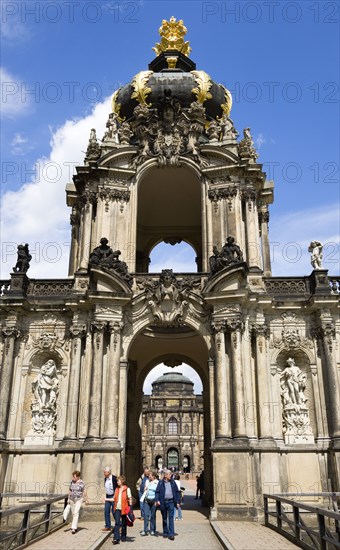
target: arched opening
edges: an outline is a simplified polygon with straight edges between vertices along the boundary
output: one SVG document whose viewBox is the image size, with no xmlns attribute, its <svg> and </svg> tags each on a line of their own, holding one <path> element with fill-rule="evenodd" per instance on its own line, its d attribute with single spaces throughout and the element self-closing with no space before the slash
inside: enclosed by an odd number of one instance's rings
<svg viewBox="0 0 340 550">
<path fill-rule="evenodd" d="M 161 242 L 173 244 L 185 241 L 191 245 L 196 252 L 197 260 L 197 266 L 195 270 L 202 271 L 202 240 L 201 184 L 194 171 L 185 166 L 175 168 L 151 168 L 139 183 L 138 194 L 136 257 L 136 273 L 149 272 L 150 253 L 154 246 Z"/>
<path fill-rule="evenodd" d="M 179 454 L 178 449 L 174 448 L 169 448 L 167 454 L 167 468 L 176 471 L 179 469 Z"/>
<path fill-rule="evenodd" d="M 162 327 L 150 326 L 137 335 L 131 345 L 128 354 L 128 363 L 127 408 L 128 412 L 124 464 L 123 468 L 132 487 L 144 465 L 157 465 L 158 471 L 162 467 L 171 466 L 194 477 L 204 469 L 207 475 L 207 502 L 212 504 L 212 469 L 211 448 L 212 440 L 210 395 L 208 361 L 208 348 L 203 336 L 187 325 L 179 327 Z M 189 366 L 200 383 L 200 388 L 197 392 L 193 389 L 195 384 L 187 373 Z M 160 370 L 150 383 L 151 372 L 158 368 Z M 148 391 L 145 387 L 148 379 Z"/>
<path fill-rule="evenodd" d="M 185 242 L 170 244 L 171 243 L 160 242 L 151 250 L 149 270 L 152 273 L 157 273 L 162 271 L 162 269 L 171 269 L 175 272 L 197 272 L 197 254 L 191 245 Z"/>
</svg>

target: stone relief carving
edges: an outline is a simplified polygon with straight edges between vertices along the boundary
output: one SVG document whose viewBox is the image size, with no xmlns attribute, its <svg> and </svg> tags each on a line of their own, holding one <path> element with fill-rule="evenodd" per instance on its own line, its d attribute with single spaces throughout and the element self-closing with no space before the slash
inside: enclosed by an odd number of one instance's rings
<svg viewBox="0 0 340 550">
<path fill-rule="evenodd" d="M 132 286 L 133 278 L 128 272 L 127 264 L 124 262 L 118 259 L 121 253 L 119 250 L 113 251 L 111 247 L 108 244 L 108 240 L 104 236 L 100 241 L 100 246 L 96 247 L 90 255 L 89 264 L 91 266 L 96 266 L 107 269 L 113 271 L 118 275 L 130 286 Z"/>
<path fill-rule="evenodd" d="M 57 416 L 57 400 L 59 392 L 59 380 L 55 361 L 53 359 L 49 359 L 41 367 L 38 375 L 32 384 L 32 390 L 34 397 L 31 405 L 32 417 L 32 430 L 34 434 L 45 435 L 53 435 L 55 431 L 55 427 Z"/>
<path fill-rule="evenodd" d="M 172 269 L 166 269 L 162 271 L 158 281 L 150 278 L 142 281 L 137 280 L 137 284 L 139 288 L 145 288 L 147 299 L 147 305 L 154 317 L 155 324 L 162 326 L 172 326 L 181 325 L 183 321 L 183 317 L 189 306 L 188 297 L 189 292 L 194 288 L 194 281 L 190 281 L 188 277 L 179 281 L 174 274 Z"/>
<path fill-rule="evenodd" d="M 149 158 L 156 157 L 159 167 L 180 165 L 179 155 L 190 155 L 202 167 L 208 165 L 208 160 L 203 157 L 200 152 L 199 138 L 205 131 L 205 109 L 201 103 L 194 101 L 186 113 L 182 112 L 178 99 L 172 95 L 170 89 L 164 90 L 164 96 L 157 109 L 148 109 L 146 105 L 138 105 L 134 110 L 135 120 L 132 124 L 134 133 L 138 139 L 138 152 L 131 165 L 136 168 Z"/>
<path fill-rule="evenodd" d="M 305 347 L 312 349 L 313 345 L 312 341 L 306 337 L 302 337 L 301 334 L 302 326 L 299 330 L 298 325 L 302 323 L 294 313 L 287 312 L 280 315 L 283 323 L 283 328 L 281 334 L 281 338 L 273 335 L 272 339 L 270 343 L 270 348 L 274 348 L 295 349 Z"/>
<path fill-rule="evenodd" d="M 237 189 L 235 185 L 230 185 L 224 188 L 210 189 L 208 191 L 208 197 L 214 204 L 215 213 L 218 208 L 218 202 L 223 199 L 227 200 L 229 211 L 232 211 L 233 202 L 232 201 L 237 195 Z"/>
<path fill-rule="evenodd" d="M 228 237 L 225 244 L 219 252 L 217 246 L 213 246 L 213 255 L 209 259 L 209 264 L 210 268 L 211 276 L 220 271 L 224 268 L 231 265 L 243 262 L 243 254 L 239 246 L 235 243 L 235 239 L 232 237 Z"/>
<path fill-rule="evenodd" d="M 307 377 L 295 363 L 294 359 L 288 358 L 286 362 L 286 366 L 281 373 L 280 380 L 281 396 L 283 411 L 283 432 L 286 443 L 314 443 L 314 439 L 309 417 L 309 412 L 307 404 L 307 398 L 305 394 Z"/>
</svg>

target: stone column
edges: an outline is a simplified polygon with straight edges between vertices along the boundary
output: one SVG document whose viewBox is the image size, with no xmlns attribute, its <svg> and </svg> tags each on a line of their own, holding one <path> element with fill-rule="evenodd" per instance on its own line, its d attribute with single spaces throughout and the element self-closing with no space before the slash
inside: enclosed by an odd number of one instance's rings
<svg viewBox="0 0 340 550">
<path fill-rule="evenodd" d="M 254 188 L 247 188 L 242 191 L 242 198 L 245 204 L 246 228 L 246 239 L 247 261 L 249 267 L 257 267 L 261 268 L 260 243 L 258 225 L 258 217 L 256 205 L 256 193 Z"/>
<path fill-rule="evenodd" d="M 126 438 L 126 430 L 127 408 L 127 395 L 128 373 L 128 361 L 120 361 L 120 370 L 119 393 L 119 406 L 118 429 L 118 436 L 121 444 L 124 450 Z"/>
<path fill-rule="evenodd" d="M 109 322 L 110 340 L 108 358 L 106 382 L 105 383 L 107 388 L 104 408 L 102 437 L 106 439 L 114 439 L 118 438 L 119 400 L 120 376 L 120 364 L 121 342 L 121 331 L 122 325 L 118 322 Z"/>
<path fill-rule="evenodd" d="M 267 205 L 264 206 L 263 205 L 259 214 L 259 220 L 261 232 L 262 250 L 263 266 L 264 276 L 271 276 L 271 261 L 270 256 L 269 233 L 268 227 L 269 219 L 269 213 Z"/>
<path fill-rule="evenodd" d="M 209 387 L 210 409 L 210 422 L 211 438 L 210 445 L 215 438 L 215 393 L 214 389 L 215 371 L 215 365 L 213 360 L 208 360 L 209 380 Z"/>
<path fill-rule="evenodd" d="M 325 366 L 324 373 L 326 373 L 327 383 L 327 396 L 326 394 L 327 413 L 330 435 L 335 438 L 340 438 L 340 392 L 338 375 L 337 370 L 337 363 L 334 356 L 334 351 L 333 347 L 335 342 L 335 327 L 332 318 L 327 319 L 322 319 L 321 324 L 314 332 L 314 337 L 316 336 L 321 344 L 325 361 Z"/>
<path fill-rule="evenodd" d="M 92 230 L 92 214 L 93 210 L 92 201 L 92 197 L 87 194 L 85 206 L 83 207 L 83 211 L 81 233 L 81 254 L 79 270 L 87 270 L 90 253 L 91 238 Z"/>
<path fill-rule="evenodd" d="M 82 339 L 86 332 L 86 325 L 75 325 L 70 326 L 70 331 L 72 338 L 72 344 L 71 361 L 69 377 L 68 396 L 66 409 L 67 413 L 66 416 L 65 435 L 64 439 L 76 440 L 78 436 L 77 428 L 79 409 L 80 380 L 81 368 L 81 355 Z"/>
<path fill-rule="evenodd" d="M 1 372 L 0 387 L 0 440 L 6 439 L 12 390 L 12 386 L 14 366 L 13 364 L 14 358 L 14 353 L 15 339 L 19 337 L 20 333 L 16 326 L 3 327 L 2 332 L 4 339 L 5 337 L 3 364 Z"/>
<path fill-rule="evenodd" d="M 102 375 L 104 328 L 104 324 L 100 322 L 96 321 L 91 324 L 92 333 L 92 346 L 93 352 L 92 371 L 90 392 L 89 415 L 88 438 L 93 439 L 100 439 L 100 429 L 102 389 Z"/>
<path fill-rule="evenodd" d="M 223 322 L 214 322 L 215 336 L 215 347 L 216 351 L 215 370 L 216 375 L 215 380 L 216 400 L 215 398 L 217 415 L 215 420 L 216 424 L 216 438 L 226 438 L 231 437 L 230 408 L 229 377 L 229 372 L 228 363 L 226 359 L 225 330 L 225 326 Z"/>
<path fill-rule="evenodd" d="M 71 232 L 71 244 L 69 262 L 69 276 L 73 276 L 75 271 L 76 271 L 79 264 L 79 260 L 78 256 L 79 252 L 79 237 L 80 215 L 78 209 L 78 205 L 72 206 L 72 213 L 70 217 L 70 222 L 72 227 Z"/>
<path fill-rule="evenodd" d="M 236 319 L 228 320 L 227 324 L 230 335 L 231 357 L 232 383 L 232 388 L 231 393 L 233 397 L 234 409 L 234 433 L 235 437 L 246 437 L 245 414 L 245 401 L 244 383 L 245 385 L 244 374 L 242 364 L 241 337 L 242 323 L 241 319 Z"/>
<path fill-rule="evenodd" d="M 270 390 L 271 380 L 270 368 L 267 362 L 267 356 L 266 352 L 268 333 L 268 327 L 264 324 L 254 324 L 252 327 L 252 335 L 255 340 L 256 365 L 259 414 L 259 435 L 260 439 L 273 439 L 273 416 L 276 412 L 273 407 Z"/>
</svg>

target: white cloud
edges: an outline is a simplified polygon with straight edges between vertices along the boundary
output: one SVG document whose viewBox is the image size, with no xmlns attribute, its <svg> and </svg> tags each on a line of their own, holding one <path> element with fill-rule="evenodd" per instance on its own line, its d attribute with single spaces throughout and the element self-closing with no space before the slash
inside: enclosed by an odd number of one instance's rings
<svg viewBox="0 0 340 550">
<path fill-rule="evenodd" d="M 16 133 L 14 137 L 11 142 L 11 154 L 17 156 L 21 156 L 27 154 L 27 152 L 33 149 L 33 148 L 29 143 L 28 138 L 24 137 L 21 133 Z"/>
<path fill-rule="evenodd" d="M 39 158 L 34 165 L 35 175 L 25 182 L 18 191 L 10 191 L 4 194 L 1 207 L 2 263 L 1 267 L 2 278 L 11 272 L 16 260 L 16 245 L 23 242 L 29 243 L 32 256 L 31 267 L 29 273 L 29 277 L 66 277 L 68 272 L 68 264 L 70 233 L 69 217 L 70 209 L 66 206 L 65 185 L 72 180 L 74 166 L 82 164 L 91 128 L 97 128 L 99 138 L 104 133 L 107 117 L 110 110 L 110 98 L 95 106 L 91 114 L 80 120 L 69 120 L 61 127 L 54 132 L 51 139 L 51 151 L 48 158 Z M 17 168 L 23 171 L 23 163 L 19 163 Z"/>
<path fill-rule="evenodd" d="M 1 116 L 9 118 L 14 118 L 30 111 L 31 107 L 31 98 L 26 94 L 22 94 L 25 84 L 20 78 L 9 73 L 4 67 L 0 67 L 1 97 Z"/>
<path fill-rule="evenodd" d="M 27 23 L 24 23 L 22 19 L 23 13 L 20 13 L 21 9 L 25 7 L 22 3 L 10 1 L 12 2 L 2 2 L 1 33 L 1 39 L 8 44 L 13 46 L 26 41 L 33 35 Z"/>
</svg>

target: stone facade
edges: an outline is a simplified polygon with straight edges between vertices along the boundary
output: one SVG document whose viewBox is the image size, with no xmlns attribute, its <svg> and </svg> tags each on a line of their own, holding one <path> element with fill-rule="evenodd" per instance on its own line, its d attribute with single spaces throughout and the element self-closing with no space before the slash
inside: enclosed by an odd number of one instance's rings
<svg viewBox="0 0 340 550">
<path fill-rule="evenodd" d="M 1 468 L 0 489 L 23 491 L 66 491 L 72 470 L 81 469 L 83 479 L 91 483 L 90 500 L 100 502 L 103 465 L 110 464 L 114 472 L 125 472 L 132 487 L 141 472 L 143 455 L 140 419 L 143 407 L 142 387 L 146 376 L 157 363 L 184 361 L 197 371 L 203 383 L 203 412 L 205 495 L 216 516 L 255 516 L 262 507 L 261 492 L 340 490 L 339 279 L 316 265 L 309 276 L 272 277 L 268 236 L 269 206 L 273 200 L 273 181 L 268 181 L 256 154 L 248 127 L 240 141 L 230 117 L 231 93 L 215 83 L 179 49 L 180 39 L 174 50 L 163 50 L 146 70 L 114 94 L 106 133 L 100 146 L 92 129 L 85 160 L 66 190 L 72 225 L 69 278 L 37 280 L 29 277 L 29 251 L 24 247 L 10 280 L 1 281 L 1 339 L 0 428 Z M 159 241 L 176 242 L 183 240 L 191 244 L 197 254 L 197 273 L 174 273 L 169 268 L 155 274 L 148 273 L 150 251 Z"/>
<path fill-rule="evenodd" d="M 202 395 L 194 395 L 192 382 L 180 373 L 165 373 L 152 384 L 153 388 L 151 396 L 143 396 L 142 413 L 142 452 L 143 462 L 158 469 L 166 467 L 187 472 L 199 472 L 204 469 L 203 399 Z"/>
</svg>

